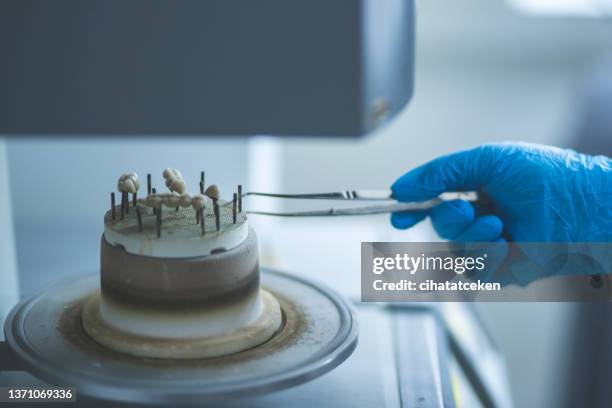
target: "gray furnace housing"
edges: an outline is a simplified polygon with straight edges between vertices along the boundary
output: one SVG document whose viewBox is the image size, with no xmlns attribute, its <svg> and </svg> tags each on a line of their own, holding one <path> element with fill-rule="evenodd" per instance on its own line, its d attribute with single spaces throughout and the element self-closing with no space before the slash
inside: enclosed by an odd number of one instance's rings
<svg viewBox="0 0 612 408">
<path fill-rule="evenodd" d="M 76 0 L 8 0 L 2 2 L 0 17 L 0 134 L 107 135 L 245 135 L 360 136 L 366 134 L 397 114 L 409 101 L 413 90 L 414 50 L 414 5 L 412 0 L 137 0 L 133 1 L 111 0 L 80 1 Z"/>
</svg>

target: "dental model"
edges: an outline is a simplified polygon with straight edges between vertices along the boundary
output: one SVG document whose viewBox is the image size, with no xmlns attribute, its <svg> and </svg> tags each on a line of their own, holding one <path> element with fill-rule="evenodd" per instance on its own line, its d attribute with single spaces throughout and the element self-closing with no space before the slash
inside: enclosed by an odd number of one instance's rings
<svg viewBox="0 0 612 408">
<path fill-rule="evenodd" d="M 187 193 L 179 194 L 173 192 L 169 193 L 153 193 L 147 196 L 147 198 L 143 200 L 138 200 L 139 204 L 145 205 L 152 208 L 158 208 L 162 205 L 173 208 L 179 207 L 184 208 L 193 207 L 196 211 L 201 209 L 206 206 L 210 201 L 209 197 L 199 194 L 192 197 Z"/>
<path fill-rule="evenodd" d="M 117 183 L 117 188 L 121 194 L 121 219 L 124 219 L 125 214 L 129 213 L 129 207 L 128 194 L 131 193 L 133 200 L 133 205 L 135 208 L 137 201 L 137 192 L 140 187 L 140 182 L 137 174 L 133 172 L 129 173 L 126 173 L 120 176 Z M 111 198 L 113 205 L 113 216 L 114 214 L 114 194 Z"/>
<path fill-rule="evenodd" d="M 219 187 L 213 184 L 204 190 L 204 172 L 201 172 L 199 187 L 201 193 L 192 196 L 185 190 L 186 184 L 180 172 L 176 169 L 166 168 L 162 173 L 165 184 L 170 191 L 158 193 L 156 189 L 152 187 L 151 175 L 147 173 L 147 187 L 148 195 L 144 198 L 137 198 L 136 194 L 140 187 L 138 175 L 132 172 L 121 175 L 117 183 L 117 187 L 122 196 L 119 221 L 115 204 L 115 192 L 111 193 L 111 204 L 110 219 L 113 223 L 108 235 L 112 237 L 115 230 L 132 229 L 135 225 L 137 233 L 146 236 L 151 233 L 151 225 L 157 239 L 162 238 L 162 224 L 166 233 L 180 236 L 187 231 L 191 234 L 203 236 L 209 231 L 216 231 L 220 233 L 226 229 L 232 230 L 231 224 L 239 228 L 246 215 L 242 213 L 241 186 L 238 186 L 238 193 L 234 193 L 231 201 L 222 201 L 220 196 Z M 135 210 L 135 216 L 129 216 L 125 219 L 129 213 L 130 203 L 127 197 L 129 193 L 134 194 L 131 205 Z M 148 241 L 151 237 L 147 237 L 148 245 L 139 241 L 143 238 L 138 236 L 139 245 L 143 248 L 150 248 L 155 245 Z M 164 207 L 174 209 L 173 215 L 165 212 Z M 195 220 L 191 228 L 188 224 L 192 222 L 186 220 Z"/>
<path fill-rule="evenodd" d="M 194 196 L 191 200 L 191 204 L 196 211 L 201 210 L 206 205 L 209 200 L 208 197 L 207 197 L 203 195 L 199 194 Z"/>
<path fill-rule="evenodd" d="M 118 180 L 117 187 L 118 191 L 123 193 L 125 192 L 134 194 L 138 191 L 140 187 L 140 183 L 139 178 L 137 174 L 133 172 L 129 173 L 126 173 L 120 176 Z"/>
<path fill-rule="evenodd" d="M 204 195 L 205 195 L 214 200 L 218 200 L 220 196 L 219 188 L 216 184 L 212 184 L 205 190 Z"/>
<path fill-rule="evenodd" d="M 166 168 L 163 172 L 163 176 L 165 180 L 165 184 L 169 189 L 170 191 L 175 192 L 182 195 L 185 191 L 185 182 L 181 174 L 178 170 L 170 168 Z"/>
</svg>

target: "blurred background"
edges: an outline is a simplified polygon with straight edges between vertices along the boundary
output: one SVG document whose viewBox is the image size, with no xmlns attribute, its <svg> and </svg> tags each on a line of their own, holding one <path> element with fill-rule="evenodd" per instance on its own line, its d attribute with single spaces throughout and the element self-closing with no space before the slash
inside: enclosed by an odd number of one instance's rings
<svg viewBox="0 0 612 408">
<path fill-rule="evenodd" d="M 122 172 L 153 173 L 153 184 L 161 187 L 161 171 L 166 167 L 179 168 L 195 192 L 200 170 L 206 170 L 207 183 L 217 183 L 228 198 L 238 183 L 247 190 L 281 192 L 315 192 L 354 188 L 386 188 L 406 170 L 437 156 L 487 142 L 516 140 L 575 148 L 591 153 L 612 155 L 612 21 L 602 13 L 606 2 L 572 1 L 547 2 L 472 0 L 459 1 L 423 0 L 417 2 L 416 90 L 411 104 L 396 120 L 375 134 L 359 140 L 321 139 L 276 139 L 260 136 L 248 139 L 113 138 L 101 139 L 23 138 L 7 139 L 0 153 L 8 155 L 10 186 L 0 186 L 0 190 L 10 188 L 12 202 L 4 202 L 4 216 L 12 208 L 21 295 L 26 295 L 64 276 L 92 272 L 97 268 L 103 214 L 110 204 L 108 198 Z M 410 231 L 393 231 L 386 216 L 364 218 L 300 220 L 251 218 L 261 240 L 262 264 L 316 277 L 352 298 L 359 297 L 360 241 L 420 241 L 437 239 L 426 221 Z M 571 362 L 572 335 L 579 307 L 570 303 L 480 303 L 476 305 L 506 357 L 514 401 L 517 407 L 559 406 L 560 389 L 567 380 Z M 287 209 L 296 204 L 248 199 L 247 208 Z"/>
</svg>

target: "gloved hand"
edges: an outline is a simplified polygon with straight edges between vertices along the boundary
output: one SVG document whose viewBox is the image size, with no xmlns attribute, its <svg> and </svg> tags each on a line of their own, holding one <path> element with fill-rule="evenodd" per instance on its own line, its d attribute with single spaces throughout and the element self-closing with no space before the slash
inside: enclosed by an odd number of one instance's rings
<svg viewBox="0 0 612 408">
<path fill-rule="evenodd" d="M 421 201 L 435 197 L 445 191 L 480 191 L 491 201 L 491 205 L 485 208 L 460 200 L 443 203 L 429 211 L 396 213 L 391 215 L 391 222 L 396 228 L 405 229 L 410 227 L 429 216 L 437 233 L 443 238 L 461 242 L 508 241 L 526 242 L 612 242 L 612 160 L 604 156 L 589 156 L 570 150 L 532 144 L 512 143 L 486 145 L 438 158 L 403 175 L 392 186 L 394 197 L 400 201 Z"/>
</svg>

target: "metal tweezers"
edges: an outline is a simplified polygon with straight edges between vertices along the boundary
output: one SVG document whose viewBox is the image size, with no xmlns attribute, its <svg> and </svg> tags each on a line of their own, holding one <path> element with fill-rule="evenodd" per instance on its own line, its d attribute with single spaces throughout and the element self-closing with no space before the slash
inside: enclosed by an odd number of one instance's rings
<svg viewBox="0 0 612 408">
<path fill-rule="evenodd" d="M 242 197 L 251 196 L 258 196 L 287 199 L 328 200 L 363 201 L 392 201 L 388 203 L 350 208 L 332 208 L 319 210 L 288 212 L 247 211 L 248 214 L 289 217 L 345 216 L 360 215 L 368 215 L 409 211 L 428 210 L 445 201 L 460 199 L 467 201 L 474 202 L 479 199 L 477 192 L 447 192 L 442 194 L 435 198 L 429 200 L 416 202 L 399 202 L 393 198 L 391 190 L 345 190 L 345 191 L 325 193 L 293 194 L 278 194 L 255 192 L 249 192 L 242 195 Z"/>
</svg>

